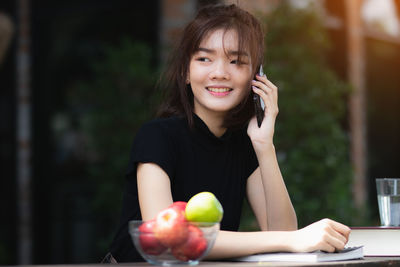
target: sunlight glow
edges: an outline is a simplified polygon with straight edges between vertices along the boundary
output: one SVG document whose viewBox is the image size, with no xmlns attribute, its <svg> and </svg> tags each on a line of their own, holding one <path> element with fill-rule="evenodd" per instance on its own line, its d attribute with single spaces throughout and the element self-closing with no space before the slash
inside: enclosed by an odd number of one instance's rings
<svg viewBox="0 0 400 267">
<path fill-rule="evenodd" d="M 399 19 L 398 14 L 396 14 L 396 8 L 393 0 L 365 0 L 361 10 L 363 18 L 367 25 L 367 27 L 371 27 L 372 29 L 377 30 L 383 31 L 388 34 L 395 36 L 399 36 L 400 32 Z"/>
<path fill-rule="evenodd" d="M 315 4 L 315 0 L 305 0 L 301 1 L 291 0 L 290 3 L 293 6 L 297 8 L 306 8 L 310 6 L 311 4 Z"/>
</svg>

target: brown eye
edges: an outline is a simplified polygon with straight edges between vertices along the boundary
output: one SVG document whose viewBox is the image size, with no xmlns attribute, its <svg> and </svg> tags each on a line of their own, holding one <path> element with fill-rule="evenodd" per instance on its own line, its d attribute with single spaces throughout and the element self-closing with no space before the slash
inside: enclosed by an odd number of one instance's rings
<svg viewBox="0 0 400 267">
<path fill-rule="evenodd" d="M 233 60 L 229 63 L 239 65 L 243 65 L 248 64 L 246 63 L 248 62 L 244 61 L 238 59 L 234 59 L 236 60 Z"/>
<path fill-rule="evenodd" d="M 211 60 L 205 57 L 199 57 L 198 59 L 197 57 L 197 61 L 205 62 L 209 62 Z"/>
</svg>

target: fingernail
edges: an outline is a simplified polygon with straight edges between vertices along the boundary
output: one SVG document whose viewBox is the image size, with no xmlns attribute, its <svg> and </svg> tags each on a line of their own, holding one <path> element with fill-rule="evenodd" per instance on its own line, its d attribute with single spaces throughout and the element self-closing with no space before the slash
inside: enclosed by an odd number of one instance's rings
<svg viewBox="0 0 400 267">
<path fill-rule="evenodd" d="M 257 87 L 253 86 L 252 87 L 253 90 L 259 89 Z"/>
</svg>

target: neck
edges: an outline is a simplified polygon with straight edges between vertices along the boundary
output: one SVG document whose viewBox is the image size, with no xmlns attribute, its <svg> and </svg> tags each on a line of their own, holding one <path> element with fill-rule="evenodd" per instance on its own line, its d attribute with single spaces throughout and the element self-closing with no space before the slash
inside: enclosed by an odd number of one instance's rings
<svg viewBox="0 0 400 267">
<path fill-rule="evenodd" d="M 200 117 L 202 121 L 206 124 L 209 129 L 216 137 L 220 137 L 226 132 L 227 128 L 223 127 L 222 126 L 222 125 L 224 121 L 224 116 L 215 114 L 209 115 L 211 114 L 204 114 L 196 112 L 195 112 L 198 117 Z"/>
</svg>

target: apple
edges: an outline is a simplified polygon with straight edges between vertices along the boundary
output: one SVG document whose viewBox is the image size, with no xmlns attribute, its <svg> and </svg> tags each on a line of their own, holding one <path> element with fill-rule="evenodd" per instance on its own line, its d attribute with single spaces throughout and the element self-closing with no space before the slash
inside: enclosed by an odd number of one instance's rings
<svg viewBox="0 0 400 267">
<path fill-rule="evenodd" d="M 167 248 L 160 243 L 153 233 L 154 232 L 155 220 L 151 220 L 143 223 L 139 226 L 138 230 L 140 231 L 139 242 L 142 249 L 146 254 L 154 255 L 158 255 L 165 251 Z"/>
<path fill-rule="evenodd" d="M 185 213 L 186 218 L 188 221 L 199 222 L 221 222 L 223 215 L 223 209 L 221 204 L 215 196 L 215 195 L 210 192 L 202 192 L 193 196 L 188 202 L 186 206 Z"/>
<path fill-rule="evenodd" d="M 154 232 L 155 236 L 164 246 L 169 247 L 173 247 L 185 242 L 188 236 L 188 230 L 187 223 L 184 212 L 183 212 L 177 208 L 169 207 L 159 212 L 156 217 L 155 221 Z"/>
<path fill-rule="evenodd" d="M 175 202 L 168 207 L 173 208 L 175 208 L 181 211 L 181 212 L 185 212 L 185 207 L 186 209 L 187 202 L 181 201 L 177 201 Z"/>
<path fill-rule="evenodd" d="M 173 247 L 171 251 L 175 258 L 182 261 L 195 260 L 202 256 L 207 248 L 207 242 L 203 235 L 202 231 L 198 227 L 189 224 L 188 229 L 189 233 L 186 242 L 178 246 Z"/>
</svg>

